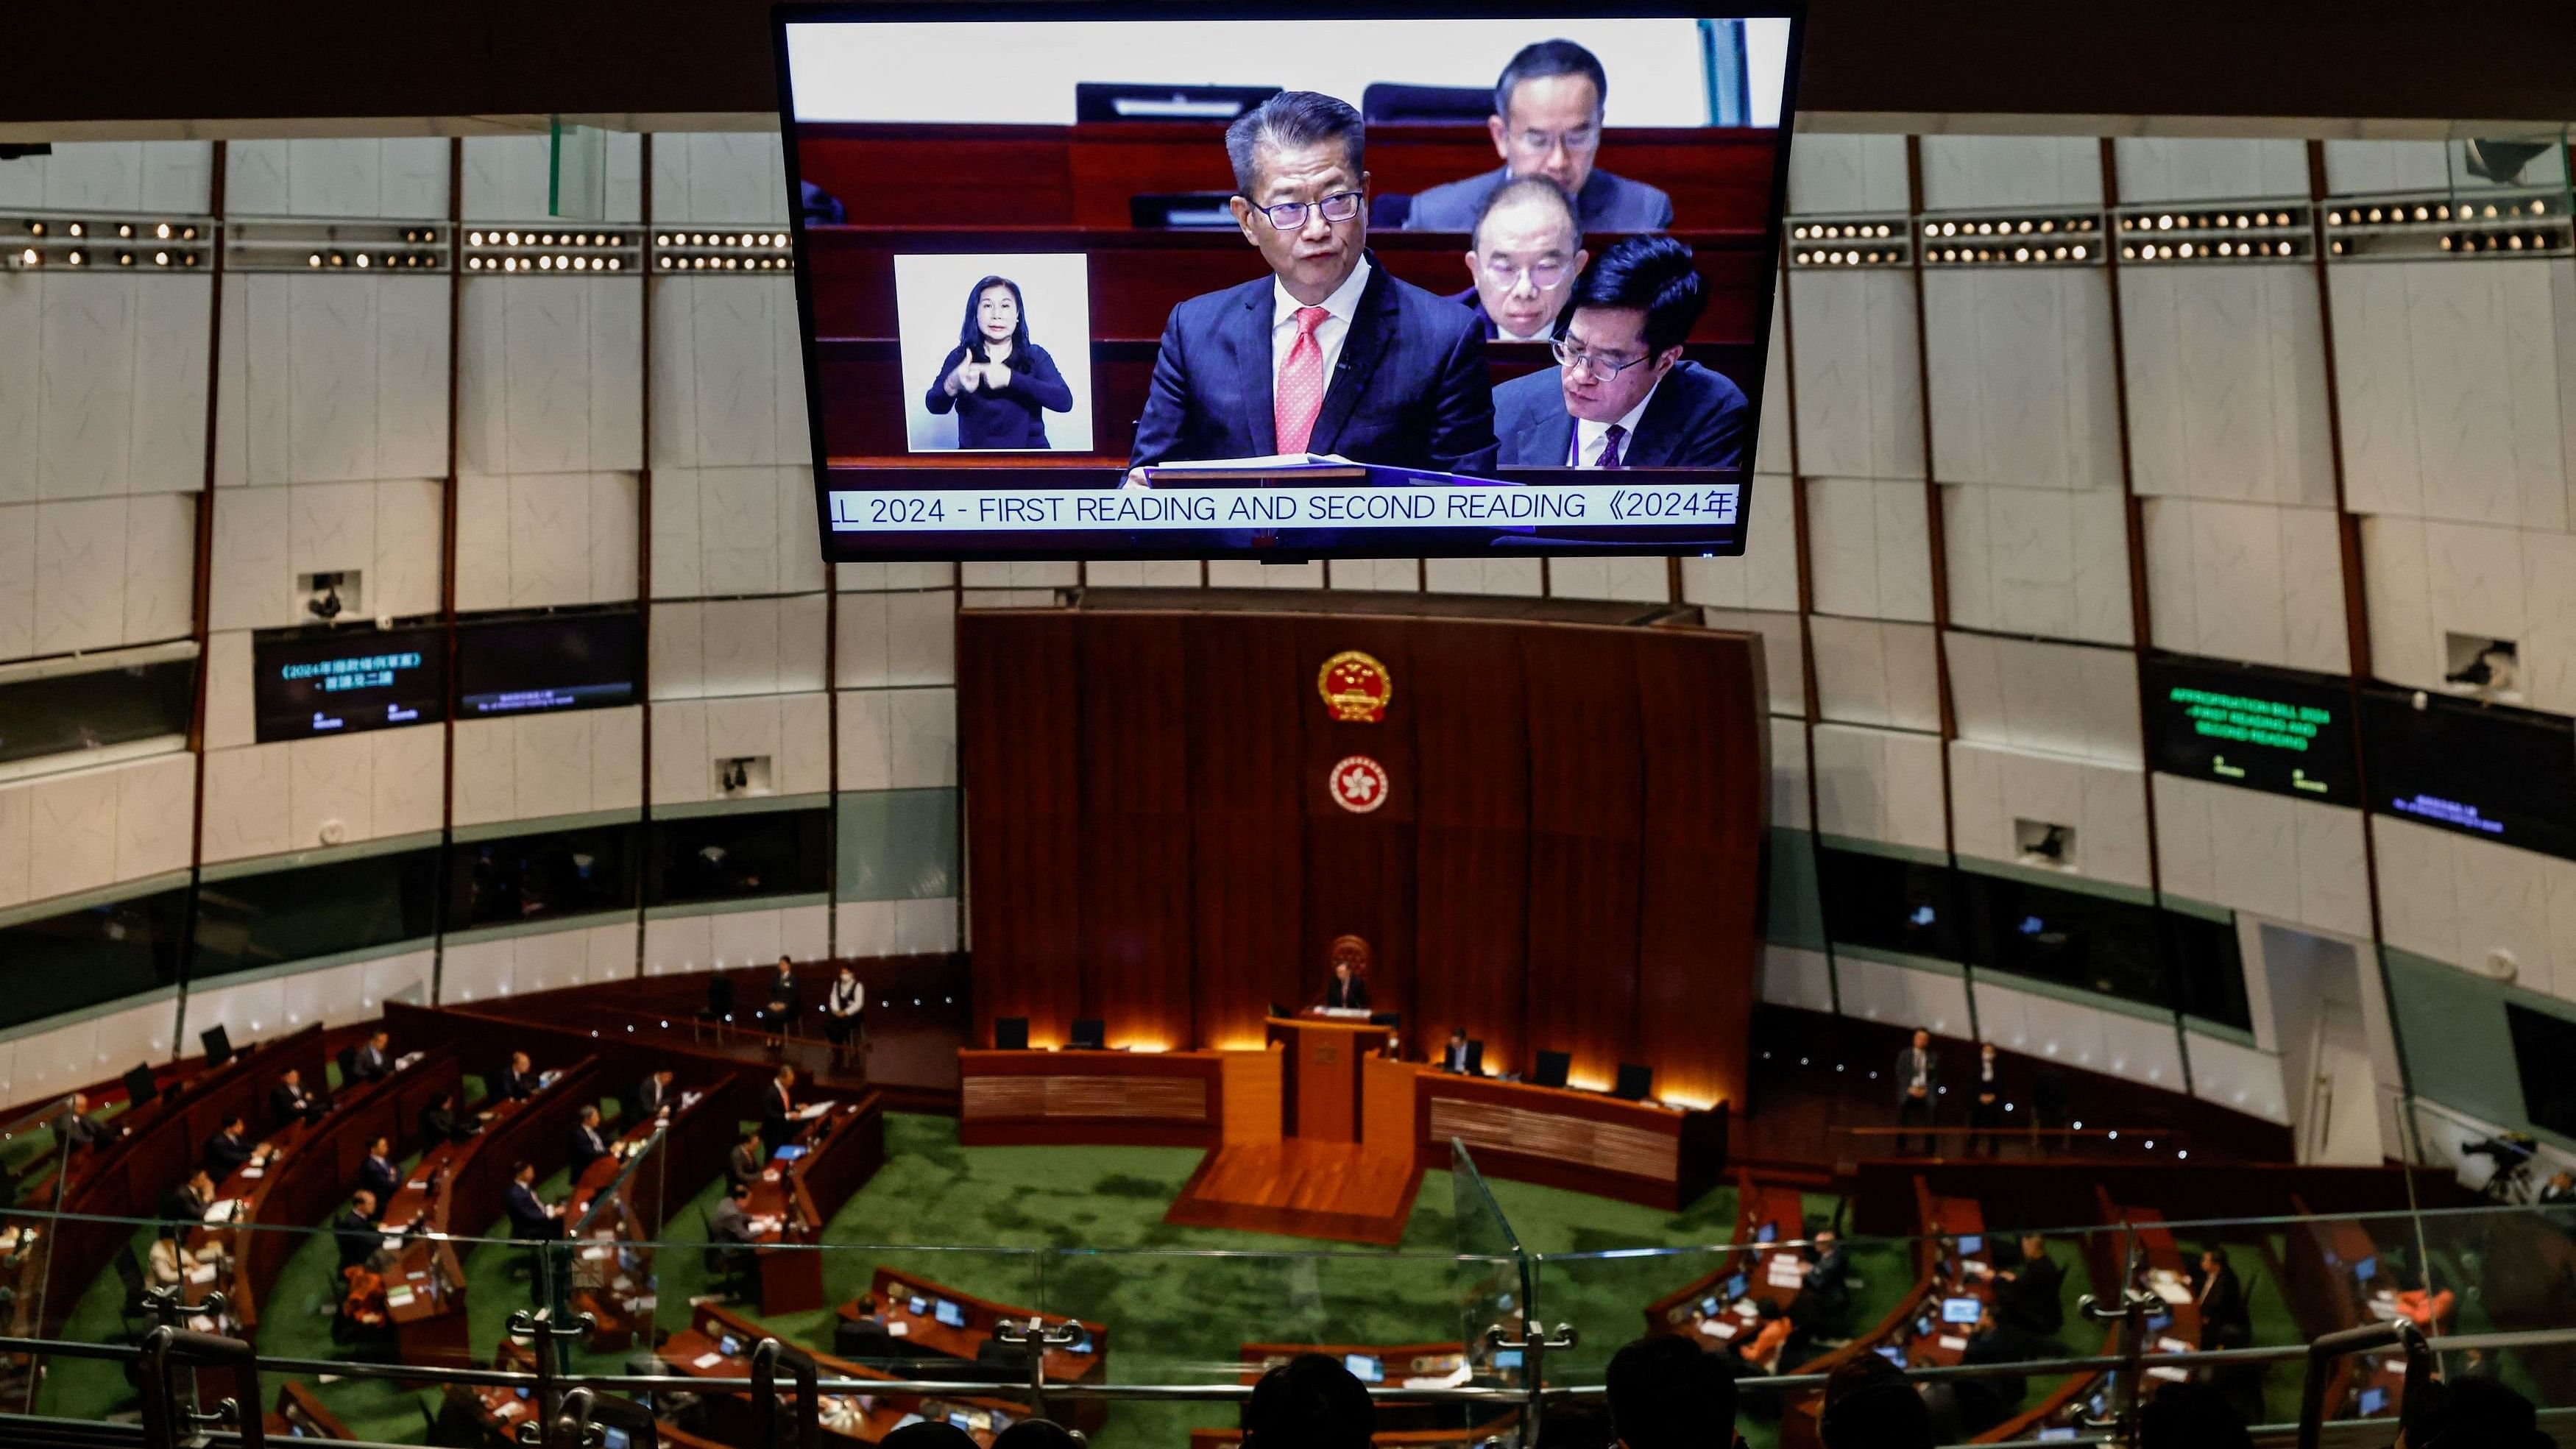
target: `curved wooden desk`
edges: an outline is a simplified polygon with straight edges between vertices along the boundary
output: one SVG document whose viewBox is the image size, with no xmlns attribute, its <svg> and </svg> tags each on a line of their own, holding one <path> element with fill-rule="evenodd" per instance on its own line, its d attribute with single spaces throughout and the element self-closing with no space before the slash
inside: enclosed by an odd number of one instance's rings
<svg viewBox="0 0 2576 1449">
<path fill-rule="evenodd" d="M 478 1237 L 503 1216 L 503 1198 L 512 1163 L 521 1157 L 536 1164 L 541 1178 L 564 1160 L 566 1135 L 594 1081 L 595 1059 L 586 1057 L 562 1069 L 530 1098 L 484 1103 L 490 1114 L 465 1141 L 430 1145 L 382 1215 L 387 1235 L 411 1234 L 386 1274 L 388 1315 L 396 1330 L 399 1355 L 404 1362 L 472 1365 L 466 1310 L 466 1278 L 451 1237 Z"/>
<path fill-rule="evenodd" d="M 1213 1147 L 1219 1141 L 1225 1112 L 1225 1057 L 1235 1054 L 1215 1051 L 968 1050 L 958 1051 L 961 1081 L 960 1142 L 965 1146 L 1082 1144 Z"/>
<path fill-rule="evenodd" d="M 1727 1255 L 1719 1268 L 1654 1301 L 1644 1309 L 1646 1332 L 1690 1335 L 1704 1347 L 1732 1343 L 1747 1334 L 1756 1317 L 1751 1305 L 1773 1301 L 1785 1310 L 1799 1290 L 1790 1277 L 1804 1278 L 1805 1261 L 1796 1251 L 1769 1251 L 1764 1245 L 1775 1241 L 1785 1243 L 1805 1238 L 1804 1193 L 1793 1186 L 1756 1182 L 1748 1172 L 1738 1178 L 1738 1212 L 1730 1244 L 1736 1251 Z M 1739 1292 L 1726 1291 L 1740 1275 L 1744 1280 Z M 1773 1273 L 1774 1261 L 1797 1266 Z"/>
<path fill-rule="evenodd" d="M 587 1341 L 593 1351 L 606 1352 L 627 1348 L 641 1330 L 648 1338 L 658 1302 L 651 1259 L 671 1202 L 687 1200 L 714 1175 L 735 1132 L 744 1096 L 739 1079 L 729 1077 L 706 1087 L 682 1090 L 667 1115 L 625 1124 L 609 1154 L 591 1163 L 575 1181 L 562 1209 L 567 1234 L 583 1240 L 574 1257 L 572 1307 L 591 1315 L 595 1325 Z M 658 1157 L 627 1170 L 638 1155 Z M 658 1147 L 652 1145 L 656 1132 L 664 1134 Z"/>
<path fill-rule="evenodd" d="M 1416 1118 L 1420 1160 L 1425 1167 L 1447 1167 L 1451 1138 L 1464 1141 L 1483 1175 L 1531 1182 L 1678 1211 L 1719 1184 L 1726 1152 L 1726 1107 L 1690 1110 L 1619 1098 L 1603 1093 L 1425 1070 L 1416 1079 Z"/>
<path fill-rule="evenodd" d="M 824 1102 L 824 1111 L 803 1121 L 790 1145 L 803 1151 L 782 1166 L 775 1161 L 752 1184 L 749 1213 L 772 1224 L 757 1249 L 763 1315 L 813 1311 L 824 1304 L 820 1231 L 855 1192 L 884 1163 L 883 1100 L 872 1091 L 854 1102 Z"/>
<path fill-rule="evenodd" d="M 1045 1314 L 1039 1310 L 983 1299 L 920 1276 L 880 1266 L 871 1280 L 871 1295 L 879 1306 L 890 1336 L 926 1354 L 973 1362 L 1004 1319 L 1023 1323 L 1035 1317 L 1058 1326 L 1068 1321 L 1079 1323 L 1088 1338 L 1088 1348 L 1050 1348 L 1043 1357 L 1046 1376 L 1054 1382 L 1104 1382 L 1110 1329 L 1106 1324 Z M 862 1316 L 858 1302 L 841 1305 L 838 1317 L 853 1322 Z M 943 1303 L 954 1309 L 959 1323 L 942 1322 L 938 1310 Z M 917 1299 L 924 1305 L 918 1312 L 910 1305 Z"/>
<path fill-rule="evenodd" d="M 993 1436 L 1028 1415 L 1027 1406 L 989 1398 L 888 1393 L 871 1395 L 825 1395 L 823 1434 L 830 1441 L 873 1443 L 915 1418 L 957 1420 L 981 1449 L 989 1449 Z M 672 1334 L 658 1351 L 672 1373 L 696 1377 L 750 1377 L 750 1352 L 760 1339 L 775 1335 L 758 1324 L 711 1303 L 694 1308 L 690 1326 Z M 705 1435 L 740 1446 L 758 1443 L 758 1427 L 747 1390 L 713 1390 L 706 1399 Z M 897 1375 L 819 1353 L 812 1355 L 823 1377 L 892 1380 Z"/>
</svg>

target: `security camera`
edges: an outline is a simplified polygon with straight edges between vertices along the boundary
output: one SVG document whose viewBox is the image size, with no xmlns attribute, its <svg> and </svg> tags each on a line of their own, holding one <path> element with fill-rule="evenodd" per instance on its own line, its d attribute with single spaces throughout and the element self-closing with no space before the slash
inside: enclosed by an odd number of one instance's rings
<svg viewBox="0 0 2576 1449">
<path fill-rule="evenodd" d="M 333 620 L 343 612 L 343 602 L 338 591 L 344 579 L 340 573 L 321 573 L 313 576 L 313 584 L 316 591 L 307 601 L 308 611 L 324 621 Z"/>
</svg>

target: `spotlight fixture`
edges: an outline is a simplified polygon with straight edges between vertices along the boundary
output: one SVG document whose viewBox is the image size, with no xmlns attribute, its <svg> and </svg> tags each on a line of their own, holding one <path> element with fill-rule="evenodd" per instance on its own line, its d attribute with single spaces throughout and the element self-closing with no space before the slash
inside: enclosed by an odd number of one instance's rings
<svg viewBox="0 0 2576 1449">
<path fill-rule="evenodd" d="M 2123 264 L 2280 262 L 2313 255 L 2314 241 L 2307 208 L 2302 204 L 2265 203 L 2259 208 L 2177 208 L 2171 205 L 2126 207 L 2115 219 L 2114 230 L 2120 234 L 2119 259 Z"/>
<path fill-rule="evenodd" d="M 442 228 L 416 221 L 261 218 L 228 222 L 224 243 L 227 269 L 248 272 L 302 271 L 437 272 L 453 265 L 449 239 Z"/>
<path fill-rule="evenodd" d="M 524 274 L 530 272 L 623 273 L 631 265 L 641 266 L 645 249 L 641 233 L 618 230 L 608 231 L 553 232 L 540 228 L 523 230 L 472 230 L 465 238 L 463 267 L 470 273 Z"/>
<path fill-rule="evenodd" d="M 2327 255 L 2359 258 L 2440 260 L 2566 251 L 2572 238 L 2564 209 L 2550 196 L 2524 192 L 2466 201 L 2438 195 L 2348 202 L 2326 212 Z"/>
<path fill-rule="evenodd" d="M 718 232 L 654 233 L 654 270 L 680 270 L 746 272 L 780 272 L 793 270 L 792 237 L 788 232 Z"/>
<path fill-rule="evenodd" d="M 1836 219 L 1792 219 L 1788 224 L 1790 265 L 1802 268 L 1901 267 L 1909 264 L 1911 227 L 1904 217 Z"/>
<path fill-rule="evenodd" d="M 103 256 L 89 246 L 91 239 L 108 236 L 125 243 L 196 239 L 201 228 L 212 229 L 212 220 L 161 217 L 71 218 L 59 214 L 10 216 L 0 212 L 0 235 L 15 239 L 0 250 L 0 270 L 14 271 L 57 265 L 69 266 L 168 267 L 189 265 L 190 252 L 156 249 L 141 252 L 124 245 Z"/>
<path fill-rule="evenodd" d="M 2026 215 L 1925 219 L 1922 261 L 1925 266 L 2066 266 L 2099 264 L 2103 259 L 2106 222 L 2100 215 L 2054 213 Z M 1993 244 L 1979 244 L 1990 237 Z"/>
</svg>

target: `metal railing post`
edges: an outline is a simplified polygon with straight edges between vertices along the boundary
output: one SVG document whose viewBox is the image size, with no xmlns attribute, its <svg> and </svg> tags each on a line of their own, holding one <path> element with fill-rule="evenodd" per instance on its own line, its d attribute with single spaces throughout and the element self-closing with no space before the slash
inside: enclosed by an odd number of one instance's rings
<svg viewBox="0 0 2576 1449">
<path fill-rule="evenodd" d="M 2324 1419 L 2324 1400 L 2329 1364 L 2349 1354 L 2405 1342 L 2411 1352 L 2423 1343 L 2420 1332 L 2410 1321 L 2373 1323 L 2324 1335 L 2309 1344 L 2304 1364 L 2297 1449 L 2319 1449 Z"/>
<path fill-rule="evenodd" d="M 1578 1343 L 1577 1331 L 1572 1323 L 1561 1323 L 1551 1335 L 1542 1322 L 1520 1339 L 1511 1338 L 1505 1324 L 1495 1323 L 1486 1328 L 1485 1340 L 1489 1350 L 1523 1352 L 1524 1418 L 1521 1443 L 1534 1444 L 1537 1440 L 1543 1416 L 1544 1379 L 1543 1364 L 1545 1352 L 1550 1349 L 1570 1349 Z"/>
<path fill-rule="evenodd" d="M 795 1379 L 799 1397 L 796 1415 L 796 1449 L 819 1449 L 819 1372 L 814 1359 L 804 1350 L 787 1345 L 772 1337 L 761 1340 L 754 1348 L 751 1358 L 754 1400 L 761 1429 L 760 1449 L 785 1449 L 780 1428 L 780 1402 L 777 1390 L 777 1371 L 783 1361 Z"/>
<path fill-rule="evenodd" d="M 580 1314 L 569 1324 L 555 1323 L 552 1308 L 514 1310 L 504 1329 L 507 1338 L 528 1340 L 534 1362 L 533 1401 L 537 1412 L 517 1428 L 520 1443 L 539 1446 L 562 1411 L 558 1382 L 561 1372 L 558 1356 L 560 1339 L 586 1335 L 596 1327 L 590 1314 Z"/>
<path fill-rule="evenodd" d="M 1033 1316 L 1025 1329 L 1005 1318 L 997 1326 L 993 1337 L 1002 1344 L 1028 1347 L 1029 1390 L 1032 1416 L 1047 1417 L 1044 1353 L 1049 1348 L 1069 1347 L 1081 1341 L 1082 1331 L 1076 1320 L 1068 1319 L 1060 1329 L 1046 1329 L 1042 1319 Z"/>
<path fill-rule="evenodd" d="M 2120 1444 L 2134 1448 L 2137 1441 L 2137 1409 L 2145 1346 L 2143 1317 L 2162 1302 L 2154 1294 L 2129 1286 L 2143 1262 L 2143 1247 L 2133 1243 L 2127 1256 L 2121 1296 L 2117 1304 L 2102 1304 L 2092 1293 L 2081 1296 L 2077 1312 L 2088 1321 L 2120 1324 L 2120 1366 L 2116 1371 L 2117 1395 L 2108 1421 L 2083 1420 L 2085 1427 L 2108 1430 Z"/>
<path fill-rule="evenodd" d="M 183 1449 L 183 1445 L 200 1442 L 198 1430 L 212 1424 L 229 1424 L 237 1431 L 243 1449 L 264 1449 L 265 1435 L 258 1363 L 253 1346 L 242 1340 L 184 1330 L 165 1324 L 148 1331 L 142 1343 L 139 1364 L 145 1437 L 148 1449 Z M 218 1366 L 229 1369 L 234 1391 L 211 1415 L 179 1407 L 171 1377 L 172 1363 Z"/>
</svg>

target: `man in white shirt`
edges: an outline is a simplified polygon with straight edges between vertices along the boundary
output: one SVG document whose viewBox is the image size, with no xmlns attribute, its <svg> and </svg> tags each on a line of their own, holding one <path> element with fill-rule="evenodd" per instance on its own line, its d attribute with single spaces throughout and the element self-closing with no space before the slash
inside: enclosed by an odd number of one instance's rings
<svg viewBox="0 0 2576 1449">
<path fill-rule="evenodd" d="M 1470 314 L 1440 296 L 1390 276 L 1367 256 L 1364 130 L 1358 112 L 1340 99 L 1291 90 L 1273 97 L 1229 126 L 1226 141 L 1239 192 L 1229 203 L 1242 234 L 1269 267 L 1265 278 L 1191 299 L 1174 309 L 1165 329 L 1131 457 L 1135 466 L 1314 452 L 1396 467 L 1482 475 L 1494 462 L 1493 411 L 1481 330 Z"/>
<path fill-rule="evenodd" d="M 1555 182 L 1536 176 L 1506 182 L 1490 195 L 1476 221 L 1465 262 L 1474 286 L 1452 298 L 1474 308 L 1489 341 L 1552 342 L 1555 321 L 1589 259 L 1573 208 Z"/>
<path fill-rule="evenodd" d="M 1501 464 L 1507 467 L 1602 469 L 1637 468 L 1741 468 L 1752 415 L 1743 391 L 1723 375 L 1683 357 L 1687 338 L 1705 310 L 1708 295 L 1689 246 L 1668 236 L 1640 236 L 1610 246 L 1575 282 L 1553 344 L 1559 367 L 1512 379 L 1493 392 Z"/>
</svg>

